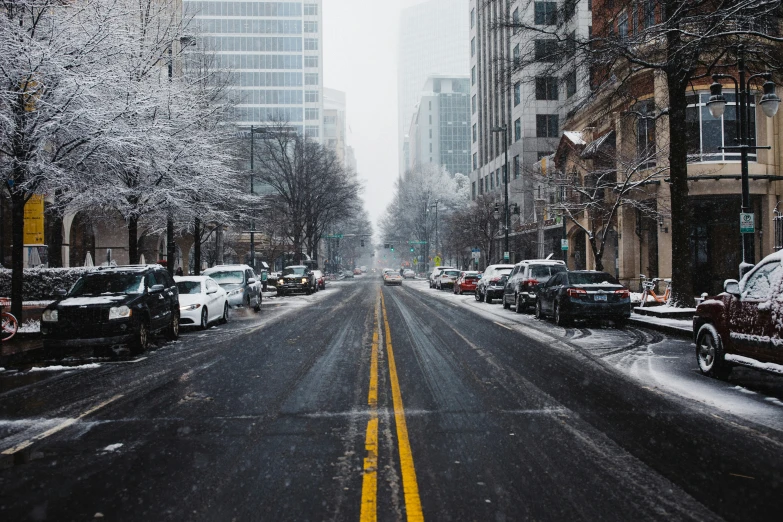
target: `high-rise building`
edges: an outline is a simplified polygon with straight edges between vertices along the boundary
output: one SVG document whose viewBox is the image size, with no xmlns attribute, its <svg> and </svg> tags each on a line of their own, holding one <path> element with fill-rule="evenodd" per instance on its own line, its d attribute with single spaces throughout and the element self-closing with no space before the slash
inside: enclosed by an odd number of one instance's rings
<svg viewBox="0 0 783 522">
<path fill-rule="evenodd" d="M 324 123 L 323 143 L 334 150 L 343 165 L 346 165 L 346 149 L 347 145 L 346 134 L 347 121 L 346 116 L 346 93 L 333 89 L 325 88 L 323 96 L 323 125 Z"/>
<path fill-rule="evenodd" d="M 467 76 L 455 78 L 437 75 L 427 79 L 410 123 L 408 134 L 409 161 L 407 168 L 412 169 L 425 164 L 434 164 L 443 166 L 452 174 L 459 173 L 469 175 L 471 170 L 470 159 L 470 81 Z"/>
<path fill-rule="evenodd" d="M 267 125 L 274 122 L 284 122 L 302 131 L 308 136 L 320 139 L 322 135 L 323 80 L 322 39 L 322 0 L 288 1 L 259 1 L 255 0 L 235 1 L 184 0 L 185 21 L 197 37 L 198 44 L 215 53 L 217 67 L 231 73 L 231 87 L 237 107 L 237 124 L 242 127 Z"/>
<path fill-rule="evenodd" d="M 430 75 L 468 76 L 470 68 L 468 11 L 469 0 L 425 0 L 402 10 L 399 31 L 398 72 L 398 113 L 399 163 L 401 176 L 409 162 L 405 152 L 409 150 L 406 137 L 422 86 Z"/>
</svg>

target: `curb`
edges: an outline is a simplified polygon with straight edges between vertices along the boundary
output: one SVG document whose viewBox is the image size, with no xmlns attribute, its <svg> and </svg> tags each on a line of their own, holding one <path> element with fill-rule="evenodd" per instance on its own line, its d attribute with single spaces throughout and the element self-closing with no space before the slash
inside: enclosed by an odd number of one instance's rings
<svg viewBox="0 0 783 522">
<path fill-rule="evenodd" d="M 629 318 L 627 323 L 632 325 L 658 331 L 685 339 L 692 340 L 693 336 L 692 331 L 683 329 L 669 325 L 659 324 L 632 318 Z"/>
</svg>

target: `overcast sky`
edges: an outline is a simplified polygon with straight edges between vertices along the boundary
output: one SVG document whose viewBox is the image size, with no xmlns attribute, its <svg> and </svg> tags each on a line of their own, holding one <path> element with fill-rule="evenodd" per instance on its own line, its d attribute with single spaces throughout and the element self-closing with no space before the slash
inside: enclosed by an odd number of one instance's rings
<svg viewBox="0 0 783 522">
<path fill-rule="evenodd" d="M 369 0 L 323 0 L 324 59 L 324 86 L 347 92 L 348 142 L 355 150 L 359 176 L 365 183 L 366 207 L 375 225 L 391 199 L 394 182 L 398 176 L 397 137 L 397 38 L 400 8 L 417 2 L 404 0 L 383 1 Z"/>
</svg>

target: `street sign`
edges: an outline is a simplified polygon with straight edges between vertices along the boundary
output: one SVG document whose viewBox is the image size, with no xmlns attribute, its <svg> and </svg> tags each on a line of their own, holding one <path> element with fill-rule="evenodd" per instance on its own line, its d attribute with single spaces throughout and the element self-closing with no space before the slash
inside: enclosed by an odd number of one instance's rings
<svg viewBox="0 0 783 522">
<path fill-rule="evenodd" d="M 413 263 L 415 265 L 419 264 L 418 263 L 418 259 L 416 258 L 414 258 Z"/>
<path fill-rule="evenodd" d="M 440 256 L 436 256 L 433 261 L 434 261 L 435 266 L 441 266 L 442 262 L 442 258 Z"/>
<path fill-rule="evenodd" d="M 473 251 L 472 252 L 472 258 L 476 260 L 480 259 L 480 252 L 475 250 Z"/>
<path fill-rule="evenodd" d="M 740 232 L 743 234 L 751 234 L 755 232 L 754 213 L 740 213 Z"/>
<path fill-rule="evenodd" d="M 426 241 L 423 241 L 416 240 L 412 241 L 408 241 L 408 244 L 411 245 L 422 245 L 426 244 Z"/>
<path fill-rule="evenodd" d="M 505 251 L 507 252 L 504 252 L 504 260 L 509 260 L 510 258 L 509 252 Z"/>
<path fill-rule="evenodd" d="M 561 250 L 565 251 L 569 250 L 569 244 L 568 239 L 561 239 Z"/>
</svg>

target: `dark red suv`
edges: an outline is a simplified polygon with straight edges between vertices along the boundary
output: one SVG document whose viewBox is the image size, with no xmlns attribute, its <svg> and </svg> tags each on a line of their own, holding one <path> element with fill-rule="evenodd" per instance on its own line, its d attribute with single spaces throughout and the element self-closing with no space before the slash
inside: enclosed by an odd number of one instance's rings
<svg viewBox="0 0 783 522">
<path fill-rule="evenodd" d="M 740 281 L 726 279 L 723 293 L 702 302 L 696 309 L 694 320 L 694 333 L 697 359 L 700 369 L 704 374 L 720 378 L 727 378 L 735 364 L 783 374 L 783 254 L 775 253 L 765 258 Z"/>
</svg>

